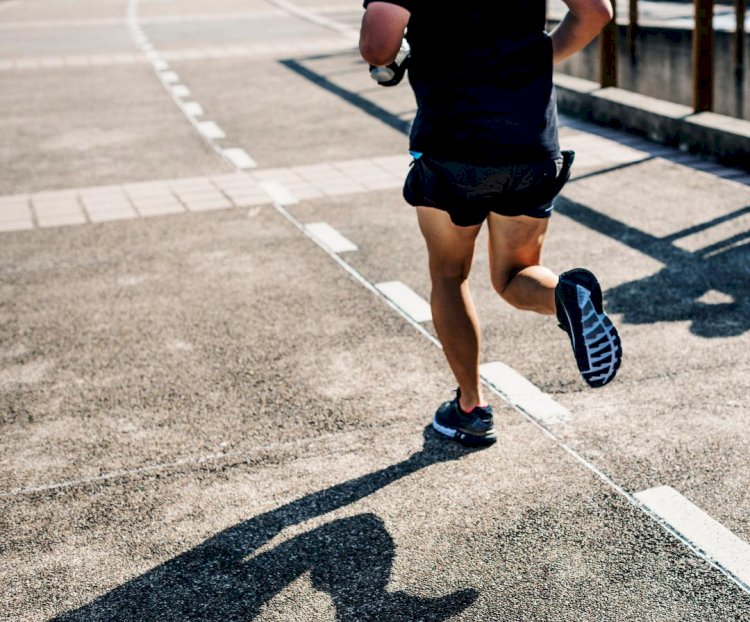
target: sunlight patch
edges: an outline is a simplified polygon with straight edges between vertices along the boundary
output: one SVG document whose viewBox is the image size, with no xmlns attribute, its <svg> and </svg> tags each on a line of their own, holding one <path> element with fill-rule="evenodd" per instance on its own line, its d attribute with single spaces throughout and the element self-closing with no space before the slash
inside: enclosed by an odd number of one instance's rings
<svg viewBox="0 0 750 622">
<path fill-rule="evenodd" d="M 709 305 L 730 304 L 735 302 L 734 298 L 730 295 L 714 289 L 709 290 L 695 301 L 700 303 Z"/>
</svg>

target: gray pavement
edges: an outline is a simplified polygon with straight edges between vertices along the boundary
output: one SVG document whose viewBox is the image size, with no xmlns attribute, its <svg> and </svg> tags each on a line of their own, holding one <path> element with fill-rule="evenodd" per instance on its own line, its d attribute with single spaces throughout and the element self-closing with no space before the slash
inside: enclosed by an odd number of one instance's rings
<svg viewBox="0 0 750 622">
<path fill-rule="evenodd" d="M 670 522 L 640 502 L 642 492 L 668 485 L 734 534 L 737 556 L 750 541 L 748 394 L 750 388 L 749 225 L 750 185 L 739 173 L 628 136 L 569 121 L 561 141 L 578 152 L 575 177 L 566 187 L 551 226 L 546 261 L 556 271 L 583 264 L 598 272 L 627 357 L 616 382 L 601 391 L 586 390 L 577 375 L 567 341 L 552 320 L 511 310 L 491 291 L 485 254 L 479 251 L 471 280 L 484 329 L 483 360 L 506 362 L 571 413 L 567 421 L 551 424 L 492 395 L 500 437 L 496 447 L 474 453 L 436 438 L 426 424 L 453 385 L 428 321 L 416 326 L 372 291 L 371 284 L 400 280 L 424 299 L 430 295 L 425 253 L 412 211 L 399 197 L 406 127 L 415 107 L 408 88 L 374 88 L 344 29 L 357 24 L 359 3 L 295 2 L 306 14 L 284 12 L 284 3 L 142 0 L 135 6 L 146 40 L 137 46 L 130 2 L 91 0 L 15 1 L 0 2 L 0 59 L 0 321 L 0 620 L 516 621 L 750 621 L 749 569 L 691 533 L 695 524 Z M 352 252 L 327 253 L 296 226 L 324 221 L 357 246 Z M 220 154 L 226 148 L 242 149 L 258 164 L 255 171 L 236 172 Z M 174 71 L 189 95 L 171 95 L 153 71 Z M 208 138 L 197 130 L 214 120 L 224 137 Z M 189 116 L 185 102 L 200 103 L 202 114 Z M 207 184 L 224 199 L 206 203 Z M 128 208 L 108 204 L 119 191 Z"/>
</svg>

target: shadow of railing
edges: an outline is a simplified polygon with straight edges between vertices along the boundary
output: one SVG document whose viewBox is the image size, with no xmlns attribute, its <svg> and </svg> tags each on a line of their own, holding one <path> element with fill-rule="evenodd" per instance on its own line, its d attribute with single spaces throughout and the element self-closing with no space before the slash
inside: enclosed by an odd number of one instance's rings
<svg viewBox="0 0 750 622">
<path fill-rule="evenodd" d="M 750 328 L 750 248 L 745 241 L 750 239 L 750 233 L 744 232 L 696 252 L 689 252 L 674 245 L 674 241 L 750 213 L 750 206 L 660 239 L 629 226 L 591 208 L 559 197 L 556 203 L 556 210 L 585 226 L 620 242 L 665 264 L 660 272 L 650 277 L 622 285 L 606 292 L 609 311 L 622 313 L 625 322 L 639 324 L 667 321 L 691 321 L 691 332 L 702 337 L 723 337 L 741 335 Z M 359 63 L 364 65 L 355 52 L 348 52 L 331 55 L 321 55 L 281 61 L 284 66 L 348 102 L 392 128 L 407 133 L 410 123 L 365 97 L 368 91 L 354 92 L 335 82 L 313 67 L 316 62 L 337 58 L 351 65 Z M 634 160 L 574 177 L 570 183 L 640 165 L 655 159 L 654 153 Z M 710 303 L 698 300 L 713 289 L 729 297 L 731 302 Z M 663 151 L 659 146 L 659 157 L 669 158 Z"/>
<path fill-rule="evenodd" d="M 429 426 L 424 431 L 423 449 L 402 462 L 314 493 L 226 529 L 192 549 L 131 580 L 88 604 L 53 618 L 58 622 L 160 622 L 164 620 L 226 622 L 230 620 L 252 620 L 260 613 L 262 606 L 298 577 L 309 571 L 314 588 L 329 593 L 336 609 L 338 622 L 377 622 L 443 621 L 464 610 L 476 600 L 478 592 L 472 588 L 433 598 L 415 597 L 402 592 L 390 592 L 387 587 L 395 554 L 395 545 L 381 519 L 370 513 L 335 520 L 285 541 L 267 551 L 257 552 L 284 530 L 352 504 L 401 479 L 433 464 L 458 459 L 472 451 L 438 438 Z"/>
<path fill-rule="evenodd" d="M 690 321 L 690 331 L 697 336 L 710 338 L 736 336 L 746 332 L 750 327 L 750 231 L 745 231 L 692 253 L 673 244 L 678 240 L 750 213 L 750 206 L 661 238 L 646 233 L 590 208 L 561 197 L 556 201 L 556 210 L 589 228 L 620 242 L 665 264 L 664 268 L 652 276 L 623 284 L 606 292 L 608 311 L 622 314 L 624 322 L 638 324 L 672 321 Z M 727 302 L 712 303 L 699 300 L 712 290 L 728 296 Z"/>
</svg>

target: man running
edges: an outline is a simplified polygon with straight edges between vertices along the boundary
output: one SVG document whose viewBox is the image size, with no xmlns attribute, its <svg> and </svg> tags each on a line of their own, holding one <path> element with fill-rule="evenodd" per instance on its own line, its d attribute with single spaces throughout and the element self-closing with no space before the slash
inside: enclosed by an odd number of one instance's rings
<svg viewBox="0 0 750 622">
<path fill-rule="evenodd" d="M 432 284 L 431 303 L 433 322 L 458 385 L 455 399 L 439 406 L 432 424 L 439 433 L 469 445 L 487 445 L 496 441 L 491 407 L 484 400 L 479 374 L 480 327 L 467 282 L 477 235 L 485 220 L 489 230 L 489 255 L 492 284 L 501 297 L 516 308 L 554 315 L 570 337 L 579 371 L 589 386 L 600 387 L 613 380 L 621 361 L 621 344 L 616 330 L 602 308 L 602 291 L 594 274 L 578 267 L 558 276 L 541 264 L 542 248 L 554 200 L 569 176 L 574 153 L 559 151 L 556 102 L 552 79 L 552 65 L 587 46 L 613 16 L 610 0 L 565 0 L 570 11 L 549 36 L 545 31 L 545 0 L 463 0 L 457 3 L 440 3 L 423 0 L 366 0 L 360 40 L 360 54 L 373 68 L 373 77 L 388 87 L 399 81 L 407 65 L 418 106 L 409 141 L 414 160 L 403 190 L 406 201 L 416 207 L 419 225 L 427 245 Z M 402 46 L 405 29 L 408 46 Z"/>
</svg>

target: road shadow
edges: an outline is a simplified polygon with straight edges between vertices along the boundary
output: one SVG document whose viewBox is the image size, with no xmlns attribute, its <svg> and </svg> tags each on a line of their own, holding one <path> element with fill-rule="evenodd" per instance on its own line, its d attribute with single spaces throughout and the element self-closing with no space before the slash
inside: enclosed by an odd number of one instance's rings
<svg viewBox="0 0 750 622">
<path fill-rule="evenodd" d="M 338 622 L 411 622 L 415 620 L 438 622 L 448 619 L 470 606 L 478 596 L 476 589 L 465 589 L 434 598 L 422 598 L 387 589 L 395 554 L 395 545 L 381 519 L 370 513 L 335 520 L 283 542 L 270 550 L 255 553 L 285 529 L 357 502 L 390 484 L 433 464 L 458 459 L 473 451 L 437 437 L 429 425 L 424 431 L 423 449 L 402 462 L 314 493 L 226 529 L 192 549 L 133 579 L 82 607 L 65 613 L 53 619 L 59 622 L 161 622 L 165 620 L 226 622 L 255 620 L 263 605 L 302 574 L 309 572 L 314 587 L 329 594 L 335 606 Z"/>
<path fill-rule="evenodd" d="M 625 244 L 664 263 L 665 267 L 653 276 L 621 285 L 606 292 L 608 310 L 623 315 L 624 322 L 636 324 L 689 320 L 691 333 L 705 338 L 728 337 L 744 334 L 750 327 L 750 270 L 750 232 L 742 232 L 731 238 L 695 252 L 689 252 L 674 245 L 676 240 L 717 225 L 750 212 L 748 207 L 662 238 L 655 237 L 583 205 L 559 197 L 556 202 L 556 210 L 585 226 Z M 280 61 L 290 70 L 346 101 L 392 128 L 408 134 L 410 119 L 392 113 L 370 99 L 367 91 L 356 92 L 334 82 L 336 75 L 326 63 L 333 60 L 344 64 L 348 70 L 357 65 L 367 68 L 355 52 L 311 56 Z M 636 161 L 585 174 L 572 179 L 570 183 L 640 165 L 655 158 L 652 154 Z M 710 292 L 724 295 L 724 300 L 700 300 Z M 659 148 L 659 157 L 670 158 Z M 324 63 L 322 70 L 316 63 Z"/>
<path fill-rule="evenodd" d="M 560 197 L 556 203 L 556 210 L 585 226 L 620 242 L 665 264 L 659 272 L 649 277 L 622 284 L 605 292 L 608 311 L 622 314 L 624 322 L 635 324 L 681 321 L 690 321 L 690 333 L 707 338 L 740 336 L 750 328 L 750 231 L 745 231 L 694 252 L 687 251 L 673 244 L 678 240 L 750 213 L 750 206 L 677 232 L 661 238 L 653 236 L 585 206 Z"/>
</svg>

